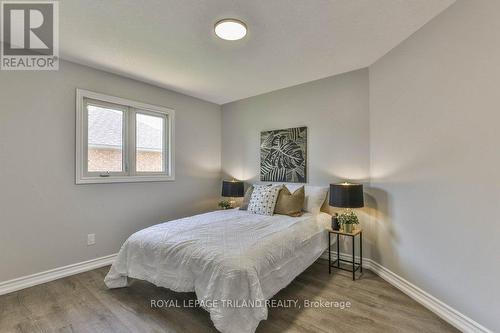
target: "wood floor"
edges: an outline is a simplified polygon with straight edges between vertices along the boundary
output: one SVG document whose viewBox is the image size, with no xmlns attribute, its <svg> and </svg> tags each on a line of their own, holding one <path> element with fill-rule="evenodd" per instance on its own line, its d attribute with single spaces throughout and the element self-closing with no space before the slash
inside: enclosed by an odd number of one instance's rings
<svg viewBox="0 0 500 333">
<path fill-rule="evenodd" d="M 0 332 L 27 332 L 31 333 L 46 332 L 117 332 L 121 333 L 132 332 L 163 332 L 176 333 L 217 332 L 213 326 L 207 312 L 200 308 L 151 308 L 151 300 L 176 300 L 181 304 L 186 300 L 195 300 L 195 293 L 175 293 L 136 279 L 129 288 L 109 290 L 102 283 L 109 266 L 27 289 L 0 297 Z M 369 271 L 365 271 L 361 279 L 353 282 L 349 273 L 336 271 L 329 275 L 326 261 L 319 260 L 274 297 L 279 300 L 298 299 L 301 305 L 304 300 L 349 301 L 353 304 L 350 309 L 322 308 L 270 308 L 268 320 L 262 321 L 257 329 L 257 333 L 276 332 L 439 332 L 459 332 L 454 328 Z"/>
</svg>

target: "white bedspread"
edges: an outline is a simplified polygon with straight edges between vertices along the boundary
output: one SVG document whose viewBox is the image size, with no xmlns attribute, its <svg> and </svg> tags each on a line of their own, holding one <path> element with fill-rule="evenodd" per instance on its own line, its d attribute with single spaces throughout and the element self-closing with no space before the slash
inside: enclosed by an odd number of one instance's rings
<svg viewBox="0 0 500 333">
<path fill-rule="evenodd" d="M 246 307 L 223 306 L 223 300 L 233 300 L 241 305 L 243 301 L 264 301 L 269 299 L 315 261 L 328 246 L 326 232 L 323 224 L 329 220 L 329 215 L 322 213 L 315 215 L 307 213 L 300 217 L 290 217 L 281 215 L 269 216 L 257 215 L 238 210 L 227 210 L 208 213 L 172 221 L 150 227 L 133 234 L 123 245 L 105 280 L 106 285 L 110 288 L 126 287 L 128 277 L 146 280 L 156 285 L 180 292 L 188 292 L 195 291 L 198 299 L 207 310 L 216 328 L 223 333 L 236 333 L 254 332 L 259 322 L 267 318 L 267 310 L 266 306 Z"/>
</svg>

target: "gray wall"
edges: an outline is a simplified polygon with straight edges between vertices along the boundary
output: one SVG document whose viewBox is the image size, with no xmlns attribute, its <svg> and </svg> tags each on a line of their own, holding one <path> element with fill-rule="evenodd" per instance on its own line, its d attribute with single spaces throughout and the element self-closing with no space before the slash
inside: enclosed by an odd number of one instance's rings
<svg viewBox="0 0 500 333">
<path fill-rule="evenodd" d="M 63 61 L 58 72 L 16 72 L 0 71 L 0 281 L 6 280 L 118 252 L 123 241 L 133 232 L 156 223 L 209 210 L 215 208 L 220 188 L 220 149 L 221 117 L 220 106 L 142 83 Z M 176 182 L 75 185 L 75 88 L 81 88 L 176 109 Z M 86 247 L 87 233 L 96 233 L 96 246 Z"/>
<path fill-rule="evenodd" d="M 491 0 L 461 1 L 456 3 L 387 55 L 370 67 L 371 161 L 372 194 L 376 197 L 379 214 L 376 237 L 378 253 L 373 253 L 375 260 L 451 306 L 494 331 L 500 331 L 500 288 L 498 284 L 500 273 L 500 214 L 497 207 L 500 203 L 500 130 L 500 61 L 500 1 Z"/>
<path fill-rule="evenodd" d="M 302 126 L 308 126 L 308 183 L 314 185 L 325 185 L 347 179 L 360 182 L 367 182 L 369 175 L 369 130 L 368 69 L 363 69 L 352 72 L 292 87 L 226 104 L 222 106 L 222 167 L 224 177 L 240 179 L 250 183 L 259 181 L 259 169 L 260 157 L 259 148 L 261 131 L 266 130 Z M 369 255 L 370 237 L 366 235 L 365 250 Z M 360 210 L 359 215 L 363 223 L 368 220 L 364 217 L 364 212 Z"/>
</svg>

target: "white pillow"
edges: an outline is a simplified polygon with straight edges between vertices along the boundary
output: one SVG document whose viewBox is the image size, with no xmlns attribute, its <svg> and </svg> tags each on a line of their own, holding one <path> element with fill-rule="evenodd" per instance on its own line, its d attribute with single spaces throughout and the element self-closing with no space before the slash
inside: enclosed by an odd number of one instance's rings
<svg viewBox="0 0 500 333">
<path fill-rule="evenodd" d="M 254 187 L 248 207 L 248 212 L 255 214 L 265 215 L 272 216 L 274 211 L 279 192 L 283 185 L 266 186 L 268 185 L 254 185 Z"/>
<path fill-rule="evenodd" d="M 310 212 L 314 214 L 319 214 L 322 206 L 326 198 L 328 191 L 328 187 L 314 186 L 305 186 L 305 199 L 304 203 L 305 211 Z"/>
<path fill-rule="evenodd" d="M 311 213 L 316 214 L 320 213 L 320 210 L 326 198 L 328 191 L 328 187 L 320 186 L 316 186 L 304 185 L 305 193 L 305 198 L 304 203 L 303 210 Z M 286 184 L 286 187 L 293 193 L 294 190 L 303 185 L 301 184 Z"/>
</svg>

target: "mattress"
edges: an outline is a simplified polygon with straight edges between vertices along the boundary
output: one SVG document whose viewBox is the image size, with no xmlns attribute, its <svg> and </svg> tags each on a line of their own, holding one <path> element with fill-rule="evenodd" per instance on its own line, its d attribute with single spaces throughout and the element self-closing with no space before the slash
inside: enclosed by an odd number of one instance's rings
<svg viewBox="0 0 500 333">
<path fill-rule="evenodd" d="M 307 213 L 300 217 L 292 217 L 281 215 L 268 216 L 258 215 L 235 209 L 197 215 L 160 224 L 139 231 L 128 238 L 121 248 L 117 257 L 105 279 L 106 285 L 110 288 L 127 287 L 127 277 L 145 280 L 158 286 L 181 292 L 195 292 L 202 307 L 210 313 L 211 319 L 218 330 L 224 333 L 253 333 L 261 320 L 267 319 L 266 301 L 287 285 L 310 265 L 324 252 L 328 245 L 325 225 L 330 218 L 329 214 L 321 213 L 315 215 Z"/>
</svg>

